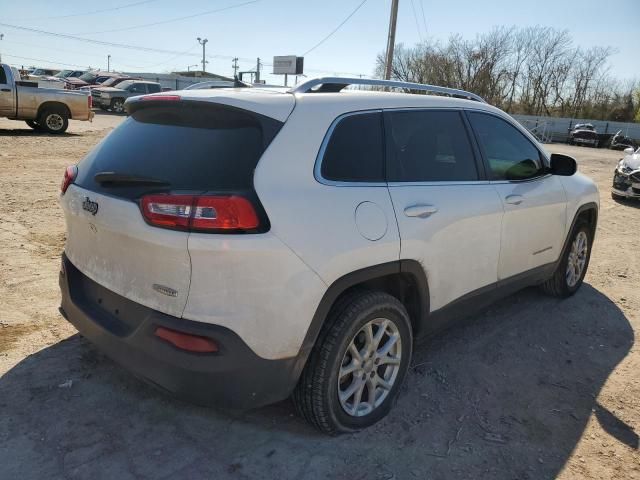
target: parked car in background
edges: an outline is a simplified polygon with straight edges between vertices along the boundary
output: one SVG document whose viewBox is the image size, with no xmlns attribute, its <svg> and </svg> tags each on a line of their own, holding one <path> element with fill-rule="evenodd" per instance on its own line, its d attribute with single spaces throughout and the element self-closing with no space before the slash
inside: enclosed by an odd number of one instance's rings
<svg viewBox="0 0 640 480">
<path fill-rule="evenodd" d="M 156 82 L 133 80 L 129 79 L 121 82 L 116 87 L 102 86 L 91 91 L 95 105 L 104 110 L 110 110 L 116 113 L 124 113 L 124 103 L 127 98 L 134 96 L 161 92 L 162 89 L 160 84 Z"/>
<path fill-rule="evenodd" d="M 67 79 L 80 77 L 86 71 L 76 70 L 63 70 L 52 76 L 43 76 L 37 78 L 38 86 L 42 88 L 49 88 L 62 89 L 67 88 Z"/>
<path fill-rule="evenodd" d="M 633 139 L 622 134 L 620 129 L 611 139 L 610 148 L 614 150 L 625 150 L 629 148 L 635 149 L 636 145 Z"/>
<path fill-rule="evenodd" d="M 59 70 L 53 69 L 36 68 L 29 71 L 26 76 L 25 80 L 30 80 L 34 78 L 38 78 L 42 77 L 53 76 L 60 72 Z"/>
<path fill-rule="evenodd" d="M 218 88 L 232 88 L 237 86 L 248 87 L 251 85 L 242 84 L 238 85 L 234 82 L 217 80 L 219 81 L 206 81 L 192 84 L 183 89 L 186 90 L 209 89 Z"/>
<path fill-rule="evenodd" d="M 563 154 L 549 154 L 515 119 L 472 93 L 441 87 L 355 78 L 312 79 L 291 89 L 226 89 L 186 90 L 134 97 L 126 102 L 128 117 L 78 164 L 67 167 L 59 196 L 68 231 L 60 272 L 61 312 L 86 338 L 127 368 L 161 388 L 194 402 L 243 409 L 280 401 L 291 395 L 300 415 L 325 433 L 354 432 L 376 423 L 392 409 L 411 364 L 415 340 L 428 337 L 462 312 L 468 313 L 526 286 L 539 285 L 548 294 L 565 299 L 578 291 L 588 267 L 600 199 L 595 182 L 577 172 L 576 160 Z M 342 90 L 352 84 L 449 93 L 445 96 Z M 408 410 L 398 415 L 419 418 L 407 401 Z"/>
<path fill-rule="evenodd" d="M 89 71 L 78 77 L 68 77 L 66 80 L 67 84 L 67 88 L 72 89 L 76 89 L 87 86 L 96 85 L 101 85 L 105 81 L 117 75 L 113 73 L 108 72 L 94 71 Z"/>
<path fill-rule="evenodd" d="M 91 120 L 94 114 L 91 110 L 91 96 L 86 92 L 73 92 L 61 89 L 59 90 L 38 88 L 38 82 L 21 81 L 17 69 L 13 69 L 5 64 L 0 64 L 0 117 L 6 117 L 13 120 L 24 120 L 31 128 L 52 133 L 64 133 L 68 126 L 69 119 L 82 120 Z"/>
<path fill-rule="evenodd" d="M 598 135 L 595 128 L 592 124 L 587 123 L 583 124 L 576 124 L 569 134 L 568 143 L 571 145 L 588 145 L 593 147 L 597 147 L 599 142 Z"/>
<path fill-rule="evenodd" d="M 633 198 L 640 199 L 640 148 L 634 151 L 631 147 L 624 150 L 625 155 L 619 162 L 614 172 L 612 190 L 611 192 L 612 198 L 618 200 L 628 198 Z"/>
</svg>

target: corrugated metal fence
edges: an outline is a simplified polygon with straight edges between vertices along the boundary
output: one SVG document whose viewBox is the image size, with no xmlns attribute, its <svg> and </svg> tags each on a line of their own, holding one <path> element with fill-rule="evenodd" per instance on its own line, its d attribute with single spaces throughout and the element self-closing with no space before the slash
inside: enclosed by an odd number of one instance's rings
<svg viewBox="0 0 640 480">
<path fill-rule="evenodd" d="M 605 143 L 612 135 L 621 130 L 624 135 L 632 138 L 638 143 L 640 143 L 640 123 L 630 123 L 571 118 L 553 117 L 514 114 L 513 117 L 543 142 L 566 142 L 570 130 L 578 123 L 591 123 L 596 129 L 601 138 L 601 144 Z"/>
</svg>

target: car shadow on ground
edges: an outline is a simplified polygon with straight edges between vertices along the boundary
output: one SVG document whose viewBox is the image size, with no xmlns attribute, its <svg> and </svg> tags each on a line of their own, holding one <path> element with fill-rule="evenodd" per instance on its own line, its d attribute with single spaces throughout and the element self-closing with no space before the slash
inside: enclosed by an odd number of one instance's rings
<svg viewBox="0 0 640 480">
<path fill-rule="evenodd" d="M 623 207 L 630 207 L 638 209 L 640 209 L 640 199 L 633 198 L 629 198 L 617 199 L 617 198 L 613 201 Z"/>
<path fill-rule="evenodd" d="M 0 137 L 6 136 L 9 137 L 27 136 L 32 137 L 48 137 L 52 138 L 67 137 L 75 137 L 81 135 L 76 133 L 67 132 L 60 134 L 54 134 L 46 132 L 34 130 L 29 127 L 24 128 L 6 129 L 0 129 Z"/>
<path fill-rule="evenodd" d="M 495 304 L 491 309 L 461 323 L 416 348 L 412 367 L 397 405 L 387 418 L 364 432 L 332 438 L 320 435 L 296 416 L 290 401 L 244 413 L 232 413 L 192 406 L 173 399 L 139 381 L 101 355 L 78 335 L 25 358 L 0 379 L 0 464 L 6 478 L 167 478 L 364 478 L 532 478 L 553 478 L 563 468 L 593 413 L 613 441 L 638 449 L 638 433 L 598 403 L 597 397 L 606 379 L 634 345 L 634 332 L 622 311 L 606 296 L 587 284 L 572 299 L 554 300 L 531 288 Z"/>
<path fill-rule="evenodd" d="M 94 108 L 93 111 L 94 112 L 96 116 L 111 116 L 122 117 L 126 115 L 125 113 L 117 113 L 110 110 L 104 110 L 100 108 Z"/>
</svg>

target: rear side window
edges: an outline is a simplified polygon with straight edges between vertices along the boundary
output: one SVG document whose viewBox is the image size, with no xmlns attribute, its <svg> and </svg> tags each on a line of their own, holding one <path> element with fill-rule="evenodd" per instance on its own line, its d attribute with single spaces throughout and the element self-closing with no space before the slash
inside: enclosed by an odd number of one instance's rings
<svg viewBox="0 0 640 480">
<path fill-rule="evenodd" d="M 370 112 L 372 113 L 352 114 L 340 119 L 334 128 L 325 149 L 321 165 L 321 174 L 324 179 L 334 181 L 357 182 L 384 182 L 382 116 L 380 112 Z"/>
<path fill-rule="evenodd" d="M 147 84 L 148 92 L 149 93 L 156 93 L 161 91 L 160 85 L 154 84 Z"/>
<path fill-rule="evenodd" d="M 540 152 L 528 138 L 516 128 L 505 121 L 495 116 L 477 112 L 468 112 L 469 118 L 489 166 L 491 174 L 493 180 L 524 180 L 542 175 L 546 169 Z"/>
<path fill-rule="evenodd" d="M 464 181 L 474 181 L 479 179 L 473 152 L 464 123 L 458 111 L 424 111 L 397 111 L 388 113 L 390 128 L 388 175 L 388 180 L 392 182 Z"/>
<path fill-rule="evenodd" d="M 76 184 L 90 190 L 130 198 L 135 198 L 151 191 L 186 191 L 195 192 L 252 191 L 254 170 L 263 152 L 279 130 L 282 124 L 276 120 L 236 108 L 205 102 L 189 102 L 183 101 L 165 105 L 151 104 L 134 112 L 79 163 Z M 98 183 L 94 178 L 96 174 L 105 172 L 154 179 L 154 184 Z"/>
</svg>

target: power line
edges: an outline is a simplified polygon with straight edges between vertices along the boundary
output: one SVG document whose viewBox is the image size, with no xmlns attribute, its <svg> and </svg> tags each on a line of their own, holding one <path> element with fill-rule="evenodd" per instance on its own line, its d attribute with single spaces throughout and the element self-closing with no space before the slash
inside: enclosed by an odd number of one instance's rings
<svg viewBox="0 0 640 480">
<path fill-rule="evenodd" d="M 143 28 L 170 23 L 212 14 L 256 3 L 261 0 L 251 0 L 238 4 L 190 15 L 175 18 L 166 20 L 120 28 L 108 30 L 76 33 L 76 35 L 112 33 Z"/>
<path fill-rule="evenodd" d="M 40 62 L 44 62 L 49 64 L 53 64 L 82 68 L 87 68 L 87 66 L 86 65 L 82 65 L 66 63 L 61 62 L 53 61 L 37 58 L 25 57 L 7 54 L 3 54 L 3 56 L 20 59 Z"/>
<path fill-rule="evenodd" d="M 154 2 L 159 0 L 143 0 L 137 2 L 104 9 L 78 13 L 45 17 L 40 17 L 25 19 L 18 19 L 18 21 L 34 21 L 41 20 L 58 19 L 74 17 L 82 16 L 86 16 L 118 10 L 129 8 L 145 4 Z"/>
<path fill-rule="evenodd" d="M 420 0 L 420 4 L 425 33 L 425 38 L 428 37 L 428 30 L 425 13 L 424 10 L 423 0 Z"/>
<path fill-rule="evenodd" d="M 0 23 L 0 26 L 25 31 L 62 38 L 111 47 L 142 51 L 156 53 L 163 53 L 173 55 L 181 54 L 181 52 L 173 50 L 160 49 L 148 47 L 137 46 L 91 39 L 84 37 L 79 37 L 74 35 L 64 34 L 26 27 L 8 24 L 4 23 Z"/>
<path fill-rule="evenodd" d="M 98 40 L 66 34 L 59 33 L 4 23 L 0 23 L 0 26 L 23 31 L 60 38 L 115 48 L 119 48 L 137 51 L 173 55 L 173 58 L 183 55 L 195 56 L 197 54 L 182 51 L 162 49 L 110 42 Z M 342 74 L 356 76 L 361 75 L 361 73 L 343 72 L 338 72 L 334 70 L 311 69 L 307 67 L 306 72 Z M 229 55 L 207 54 L 207 58 L 216 59 L 232 60 L 235 56 Z M 243 57 L 238 57 L 238 60 L 255 65 L 255 59 Z M 273 66 L 273 63 L 261 62 L 263 66 Z M 48 60 L 36 59 L 36 61 L 44 61 L 49 62 Z M 364 4 L 368 0 L 364 0 L 358 8 Z M 149 68 L 136 66 L 135 68 Z M 60 62 L 61 66 L 65 64 Z M 119 64 L 125 65 L 123 62 Z"/>
<path fill-rule="evenodd" d="M 307 51 L 303 53 L 303 57 L 310 53 L 321 45 L 332 36 L 358 11 L 368 0 L 363 0 L 340 24 L 325 37 L 319 42 Z"/>
<path fill-rule="evenodd" d="M 414 18 L 418 35 L 421 42 L 423 39 L 422 34 L 415 8 L 414 0 L 411 0 L 411 5 L 412 11 Z"/>
</svg>

